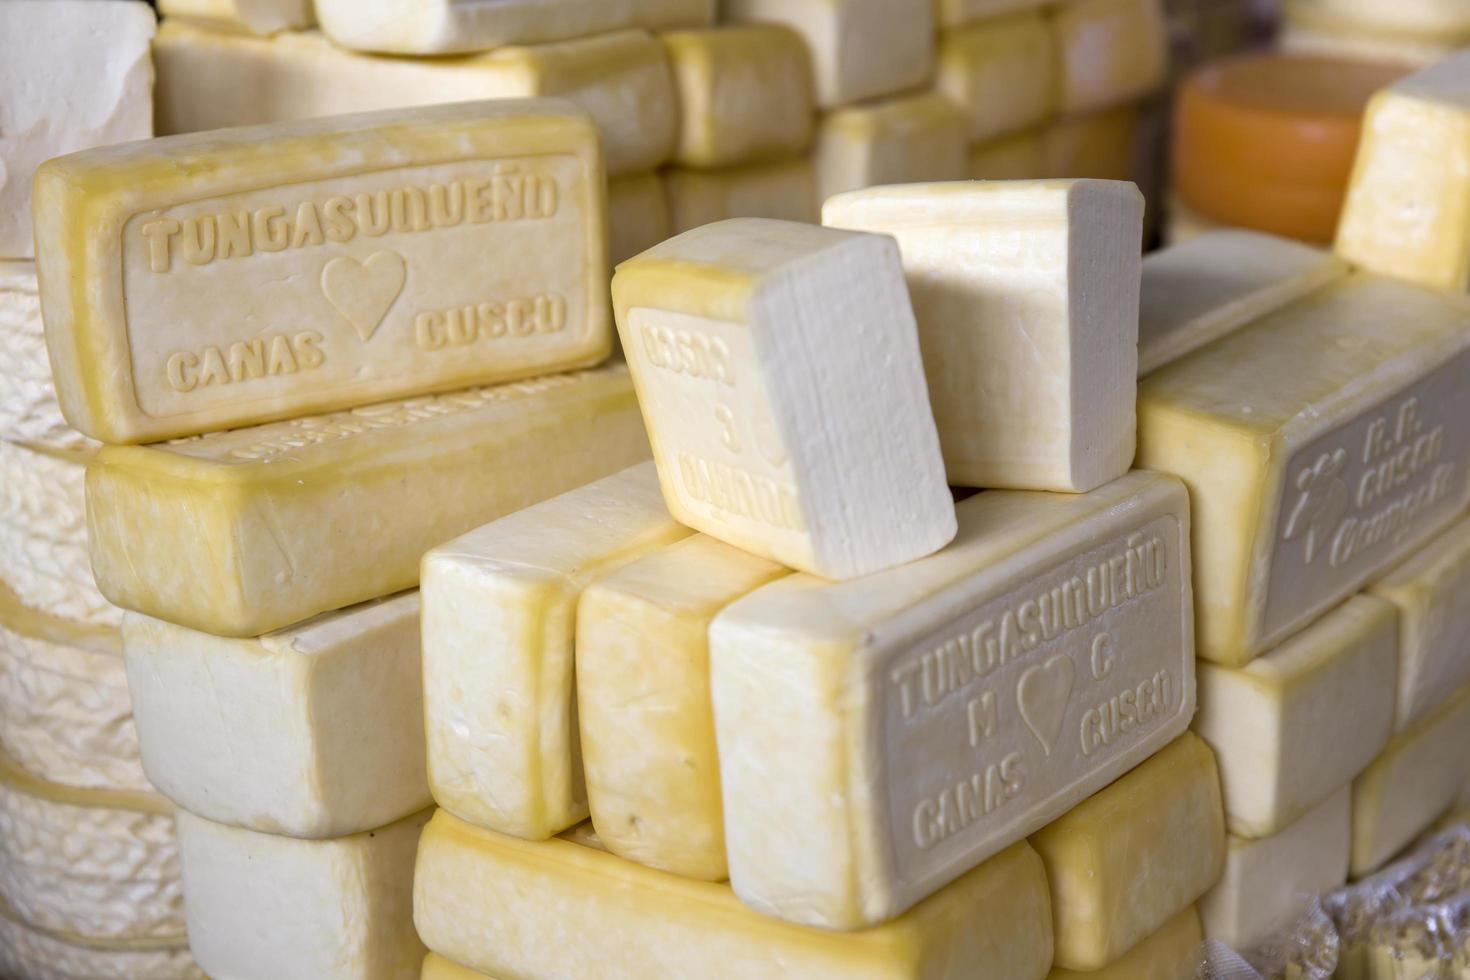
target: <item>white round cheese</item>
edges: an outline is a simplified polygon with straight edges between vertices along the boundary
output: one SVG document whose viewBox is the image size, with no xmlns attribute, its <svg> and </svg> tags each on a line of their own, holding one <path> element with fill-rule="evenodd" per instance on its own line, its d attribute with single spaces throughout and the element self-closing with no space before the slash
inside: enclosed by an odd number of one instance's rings
<svg viewBox="0 0 1470 980">
<path fill-rule="evenodd" d="M 181 944 L 114 947 L 97 946 L 71 937 L 56 936 L 30 928 L 14 920 L 9 910 L 0 909 L 0 973 L 12 980 L 204 980 L 204 975 L 194 962 L 187 947 Z"/>
<path fill-rule="evenodd" d="M 0 260 L 0 433 L 7 439 L 65 449 L 86 448 L 97 444 L 66 423 L 58 405 L 45 342 L 34 260 Z"/>
</svg>

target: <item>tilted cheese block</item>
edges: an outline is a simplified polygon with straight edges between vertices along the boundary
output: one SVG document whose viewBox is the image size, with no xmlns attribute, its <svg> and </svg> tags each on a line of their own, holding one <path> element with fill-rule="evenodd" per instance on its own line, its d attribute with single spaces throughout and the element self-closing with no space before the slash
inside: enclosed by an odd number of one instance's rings
<svg viewBox="0 0 1470 980">
<path fill-rule="evenodd" d="M 214 29 L 243 31 L 260 35 L 270 35 L 286 30 L 299 30 L 313 26 L 316 21 L 312 0 L 159 0 L 158 6 L 162 15 L 197 21 Z"/>
<path fill-rule="evenodd" d="M 896 245 L 891 239 L 787 222 L 750 219 L 724 222 L 685 233 L 620 266 L 612 284 L 621 341 L 639 394 L 666 502 L 675 519 L 721 540 L 798 569 L 834 578 L 853 578 L 932 553 L 954 537 L 954 515 L 924 381 L 916 329 Z"/>
<path fill-rule="evenodd" d="M 576 610 L 581 593 L 594 577 L 690 533 L 670 517 L 661 498 L 652 464 L 644 464 L 501 518 L 430 551 L 423 559 L 423 668 L 429 779 L 435 801 L 466 820 L 527 839 L 546 839 L 588 816 L 577 722 L 574 677 Z"/>
<path fill-rule="evenodd" d="M 71 449 L 89 448 L 91 441 L 65 423 L 57 401 L 46 347 L 34 261 L 30 260 L 0 260 L 0 438 L 52 448 Z"/>
<path fill-rule="evenodd" d="M 1059 62 L 1058 95 L 1060 111 L 1065 114 L 1082 113 L 1133 102 L 1158 90 L 1165 82 L 1168 58 L 1168 42 L 1163 0 L 1070 0 L 1057 9 L 1051 18 Z"/>
<path fill-rule="evenodd" d="M 0 906 L 0 972 L 14 980 L 206 980 L 182 941 L 167 945 L 138 944 L 116 947 L 86 942 L 75 937 L 60 937 L 30 927 L 16 920 L 13 912 Z"/>
<path fill-rule="evenodd" d="M 753 217 L 815 223 L 818 212 L 815 171 L 810 160 L 800 159 L 718 170 L 671 168 L 663 171 L 672 231 L 678 233 L 709 224 L 734 218 Z"/>
<path fill-rule="evenodd" d="M 1047 980 L 1180 980 L 1194 975 L 1199 963 L 1199 948 L 1203 938 L 1199 914 L 1194 906 L 1189 906 L 1108 966 L 1096 971 L 1074 971 L 1059 967 L 1049 972 Z"/>
<path fill-rule="evenodd" d="M 1347 878 L 1350 839 L 1351 791 L 1345 784 L 1322 802 L 1273 835 L 1256 839 L 1228 836 L 1224 873 L 1218 883 L 1199 902 L 1206 935 L 1242 951 L 1251 950 L 1292 924 L 1313 899 L 1343 885 Z"/>
<path fill-rule="evenodd" d="M 712 683 L 732 884 L 743 900 L 762 912 L 830 928 L 856 928 L 891 917 L 1022 836 L 1037 830 L 1184 732 L 1195 707 L 1187 503 L 1179 482 L 1161 474 L 1132 473 L 1086 496 L 994 491 L 960 503 L 961 536 L 939 555 L 857 581 L 835 584 L 800 575 L 760 588 L 719 614 L 711 629 Z"/>
<path fill-rule="evenodd" d="M 1389 602 L 1361 595 L 1336 608 L 1276 648 L 1239 669 L 1201 662 L 1197 675 L 1199 708 L 1193 727 L 1214 749 L 1221 774 L 1227 821 L 1231 833 L 1250 839 L 1278 834 L 1360 773 L 1381 751 L 1391 734 L 1398 648 L 1397 619 Z"/>
<path fill-rule="evenodd" d="M 1143 200 L 1136 187 L 1119 182 L 1047 181 L 923 184 L 858 191 L 827 201 L 823 218 L 827 225 L 893 235 L 901 250 L 920 335 L 930 395 L 951 485 L 1086 492 L 1125 473 L 1136 448 L 1134 411 Z"/>
<path fill-rule="evenodd" d="M 189 944 L 201 967 L 212 976 L 240 980 L 405 980 L 415 977 L 426 951 L 412 927 L 412 885 L 415 857 L 421 832 L 431 813 L 427 810 L 373 831 L 328 840 L 299 840 L 224 826 L 180 811 L 177 818 L 179 846 L 183 858 Z"/>
<path fill-rule="evenodd" d="M 1284 17 L 1277 39 L 1278 47 L 1289 52 L 1417 67 L 1427 67 L 1456 53 L 1463 44 L 1449 36 L 1397 32 L 1378 27 L 1366 30 L 1358 23 L 1329 15 L 1309 0 L 1286 0 L 1283 11 Z"/>
<path fill-rule="evenodd" d="M 670 213 L 662 177 L 658 172 L 610 179 L 608 183 L 608 215 L 610 264 L 614 266 L 670 237 L 672 233 Z"/>
<path fill-rule="evenodd" d="M 1142 376 L 1314 291 L 1341 277 L 1349 267 L 1333 254 L 1297 242 L 1243 229 L 1212 231 L 1184 244 L 1146 255 L 1142 264 L 1139 336 L 1139 371 Z"/>
<path fill-rule="evenodd" d="M 818 104 L 825 109 L 898 92 L 925 84 L 933 72 L 935 51 L 933 9 L 928 2 L 896 3 L 891 0 L 724 0 L 721 13 L 725 20 L 738 23 L 756 21 L 785 24 L 803 35 L 813 60 Z"/>
<path fill-rule="evenodd" d="M 1118 109 L 1063 119 L 1045 128 L 1042 137 L 1042 176 L 1054 178 L 1088 178 L 1133 181 L 1137 176 L 1142 117 L 1137 107 L 1126 106 Z"/>
<path fill-rule="evenodd" d="M 151 441 L 590 365 L 608 356 L 612 336 L 606 309 L 606 232 L 597 131 L 570 103 L 549 100 L 484 102 L 177 137 L 77 154 L 43 165 L 36 181 L 37 269 L 57 392 L 65 416 L 80 430 L 107 443 Z"/>
<path fill-rule="evenodd" d="M 1303 5 L 1309 6 L 1322 15 L 1350 23 L 1364 33 L 1381 32 L 1437 36 L 1449 43 L 1470 41 L 1470 10 L 1457 0 L 1413 0 L 1387 5 L 1371 0 L 1306 0 Z"/>
<path fill-rule="evenodd" d="M 257 639 L 237 640 L 215 637 L 136 614 L 126 616 L 122 633 L 145 768 L 157 790 L 187 811 L 211 820 L 258 831 L 307 838 L 340 837 L 382 826 L 425 808 L 431 803 L 425 771 L 418 593 L 413 592 L 327 614 Z"/>
<path fill-rule="evenodd" d="M 620 366 L 373 406 L 147 447 L 105 447 L 89 470 L 87 492 L 92 559 L 104 592 L 128 609 L 219 636 L 252 637 L 359 602 L 416 586 L 422 552 L 477 525 L 646 459 L 649 450 L 625 367 Z"/>
<path fill-rule="evenodd" d="M 680 106 L 680 129 L 673 162 L 690 167 L 725 167 L 804 154 L 812 136 L 814 106 L 808 52 L 800 36 L 782 26 L 756 24 L 667 33 L 661 38 L 668 53 Z"/>
<path fill-rule="evenodd" d="M 15 0 L 0 5 L 0 258 L 23 258 L 33 256 L 31 209 L 32 178 L 37 167 L 46 159 L 85 148 L 147 138 L 153 135 L 152 89 L 154 78 L 149 52 L 156 25 L 153 11 L 137 3 L 98 4 L 82 0 Z"/>
<path fill-rule="evenodd" d="M 1470 304 L 1460 297 L 1368 276 L 1351 275 L 1157 371 L 1139 382 L 1139 466 L 1179 474 L 1189 486 L 1194 513 L 1199 656 L 1238 667 L 1281 641 L 1409 553 L 1460 514 L 1470 499 L 1470 340 Z"/>
<path fill-rule="evenodd" d="M 153 940 L 181 944 L 185 931 L 179 857 L 174 838 L 171 808 L 160 796 L 128 791 L 79 789 L 48 783 L 25 772 L 8 759 L 0 759 L 0 898 L 26 925 L 49 932 L 107 941 Z"/>
<path fill-rule="evenodd" d="M 619 856 L 688 877 L 719 881 L 727 877 L 719 766 L 709 686 L 709 623 L 722 608 L 749 592 L 786 574 L 782 567 L 699 534 L 653 552 L 598 580 L 585 592 L 578 607 L 576 643 L 577 706 L 590 812 L 602 843 Z"/>
<path fill-rule="evenodd" d="M 1032 131 L 973 146 L 969 149 L 968 164 L 969 168 L 968 175 L 971 180 L 1029 180 L 1039 178 L 1043 172 L 1042 142 L 1038 132 Z"/>
<path fill-rule="evenodd" d="M 664 49 L 643 31 L 624 31 L 554 44 L 500 48 L 484 55 L 430 59 L 375 57 L 340 49 L 315 32 L 279 35 L 269 39 L 213 32 L 169 20 L 161 28 L 153 51 L 158 73 L 158 132 L 179 133 L 449 102 L 537 97 L 562 97 L 588 112 L 601 130 L 607 170 L 613 174 L 644 172 L 663 164 L 671 154 L 677 126 L 677 107 Z"/>
<path fill-rule="evenodd" d="M 415 922 L 432 950 L 488 975 L 604 978 L 622 980 L 687 975 L 693 963 L 698 976 L 710 980 L 774 980 L 791 977 L 815 980 L 953 980 L 975 977 L 1042 980 L 1051 961 L 1051 939 L 1044 877 L 1037 856 L 1023 843 L 1013 846 L 890 924 L 858 934 L 839 935 L 780 922 L 742 907 L 728 886 L 679 878 L 565 839 L 529 843 L 472 827 L 441 810 L 424 831 L 415 886 Z"/>
<path fill-rule="evenodd" d="M 1052 113 L 1055 86 L 1056 59 L 1051 30 L 1041 13 L 1027 13 L 988 20 L 940 36 L 936 88 L 966 112 L 971 141 L 983 141 L 1040 124 Z"/>
<path fill-rule="evenodd" d="M 1021 10 L 1026 10 L 1048 6 L 1051 0 L 935 0 L 937 25 L 942 28 L 954 28 Z"/>
<path fill-rule="evenodd" d="M 944 97 L 933 93 L 922 93 L 840 108 L 825 115 L 819 123 L 815 152 L 819 199 L 824 201 L 837 194 L 872 186 L 917 182 L 962 179 L 966 177 L 967 133 L 964 115 Z"/>
</svg>

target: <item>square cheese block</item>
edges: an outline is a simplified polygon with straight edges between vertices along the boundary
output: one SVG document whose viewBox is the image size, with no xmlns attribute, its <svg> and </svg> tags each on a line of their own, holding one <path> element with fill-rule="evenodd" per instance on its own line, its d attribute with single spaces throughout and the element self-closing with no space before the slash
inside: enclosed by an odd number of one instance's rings
<svg viewBox="0 0 1470 980">
<path fill-rule="evenodd" d="M 1056 967 L 1048 975 L 1047 980 L 1181 980 L 1194 976 L 1199 962 L 1199 948 L 1203 940 L 1199 914 L 1192 904 L 1109 965 L 1097 971 L 1077 971 Z"/>
<path fill-rule="evenodd" d="M 806 47 L 800 35 L 781 25 L 751 24 L 666 33 L 661 38 L 668 53 L 680 107 L 680 129 L 673 162 L 688 167 L 724 167 L 800 155 L 807 150 L 812 134 L 814 110 L 811 71 Z"/>
<path fill-rule="evenodd" d="M 822 219 L 828 225 L 895 236 L 903 256 L 949 482 L 954 485 L 1081 492 L 1101 485 L 1127 472 L 1134 456 L 1136 361 L 1143 199 L 1135 186 L 1119 182 L 1086 181 L 964 182 L 874 188 L 829 199 Z"/>
<path fill-rule="evenodd" d="M 1221 774 L 1227 821 L 1231 833 L 1248 838 L 1268 837 L 1283 830 L 1361 772 L 1378 755 L 1391 734 L 1398 656 L 1398 621 L 1391 604 L 1370 596 L 1358 596 L 1347 601 L 1266 654 L 1239 669 L 1202 662 L 1197 673 L 1199 709 L 1193 727 L 1214 749 Z"/>
<path fill-rule="evenodd" d="M 229 31 L 241 31 L 258 35 L 270 35 L 287 30 L 300 30 L 314 26 L 316 22 L 313 0 L 157 0 L 160 14 L 171 18 L 175 17 L 198 22 L 213 29 Z"/>
<path fill-rule="evenodd" d="M 160 945 L 132 945 L 117 947 L 87 942 L 76 937 L 59 937 L 31 927 L 17 920 L 13 912 L 0 906 L 0 974 L 25 980 L 77 980 L 81 978 L 105 978 L 109 980 L 207 980 L 193 959 L 181 936 L 177 942 Z"/>
<path fill-rule="evenodd" d="M 709 624 L 721 609 L 757 588 L 788 573 L 782 566 L 697 534 L 653 552 L 596 581 L 583 595 L 577 610 L 576 658 L 577 708 L 591 817 L 603 844 L 618 856 L 688 877 L 720 882 L 728 876 L 718 758 L 709 682 Z"/>
<path fill-rule="evenodd" d="M 421 936 L 433 951 L 490 976 L 596 977 L 600 980 L 628 980 L 689 975 L 692 968 L 702 980 L 964 980 L 975 977 L 1042 980 L 1051 961 L 1051 938 L 1044 875 L 1035 854 L 1023 842 L 1014 845 L 889 925 L 846 936 L 787 924 L 743 907 L 726 885 L 679 878 L 568 839 L 526 842 L 472 827 L 441 810 L 424 831 L 415 886 L 415 921 Z"/>
<path fill-rule="evenodd" d="M 662 171 L 672 233 L 676 234 L 701 226 L 735 218 L 751 217 L 810 223 L 817 222 L 818 208 L 815 170 L 811 161 L 804 157 L 791 160 L 716 170 L 706 170 L 675 167 Z"/>
<path fill-rule="evenodd" d="M 528 839 L 545 839 L 587 818 L 588 812 L 578 732 L 574 674 L 577 610 L 580 594 L 595 577 L 689 534 L 665 509 L 653 464 L 643 464 L 508 515 L 429 551 L 423 560 L 423 666 L 429 781 L 436 802 L 468 821 Z"/>
<path fill-rule="evenodd" d="M 426 951 L 413 929 L 413 871 L 421 832 L 431 813 L 427 810 L 373 831 L 327 840 L 303 840 L 255 832 L 210 822 L 181 810 L 177 817 L 179 845 L 183 859 L 189 942 L 200 966 L 212 977 L 245 980 L 405 980 L 415 977 Z"/>
<path fill-rule="evenodd" d="M 1052 113 L 1055 91 L 1056 58 L 1052 33 L 1046 19 L 1038 11 L 991 19 L 942 34 L 938 45 L 936 89 L 966 112 L 970 139 L 978 143 L 1044 123 Z"/>
<path fill-rule="evenodd" d="M 0 260 L 0 436 L 10 440 L 54 449 L 84 449 L 96 445 L 67 424 L 58 405 L 46 346 L 34 260 Z"/>
<path fill-rule="evenodd" d="M 610 266 L 614 266 L 672 236 L 671 218 L 662 176 L 656 172 L 609 179 L 607 194 Z"/>
<path fill-rule="evenodd" d="M 1126 106 L 1118 109 L 1064 118 L 1046 127 L 1042 136 L 1042 176 L 1056 178 L 1090 178 L 1128 181 L 1138 177 L 1142 118 L 1137 106 Z"/>
<path fill-rule="evenodd" d="M 37 270 L 57 393 L 66 419 L 89 436 L 112 443 L 152 441 L 590 365 L 608 356 L 612 337 L 605 297 L 607 263 L 603 174 L 596 130 L 580 111 L 565 101 L 482 102 L 174 137 L 75 154 L 43 165 L 36 178 Z"/>
<path fill-rule="evenodd" d="M 1394 730 L 1399 733 L 1412 726 L 1470 682 L 1470 518 L 1458 522 L 1371 586 L 1369 591 L 1391 603 L 1397 609 L 1399 628 L 1397 691 Z"/>
<path fill-rule="evenodd" d="M 829 928 L 857 929 L 893 917 L 1001 849 L 1050 822 L 1163 747 L 1185 730 L 1195 706 L 1187 498 L 1177 480 L 1140 471 L 1083 496 L 994 490 L 959 504 L 960 537 L 940 554 L 857 581 L 838 584 L 796 575 L 764 587 L 724 610 L 711 627 L 712 683 L 732 884 L 743 900 L 764 913 Z"/>
<path fill-rule="evenodd" d="M 918 338 L 897 248 L 888 238 L 778 221 L 748 219 L 723 222 L 687 232 L 620 266 L 612 283 L 621 341 L 639 396 L 667 504 L 675 519 L 735 546 L 801 570 L 833 578 L 854 578 L 932 553 L 954 538 L 954 516 L 924 380 Z"/>
<path fill-rule="evenodd" d="M 937 26 L 943 29 L 955 28 L 1022 10 L 1038 9 L 1050 5 L 1053 0 L 935 0 Z"/>
<path fill-rule="evenodd" d="M 824 115 L 818 125 L 814 157 L 817 169 L 818 195 L 822 202 L 839 193 L 880 185 L 963 179 L 967 176 L 967 124 L 963 113 L 940 94 L 924 92 L 839 108 Z"/>
<path fill-rule="evenodd" d="M 1072 970 L 1099 970 L 1110 965 L 1193 903 L 1217 881 L 1224 863 L 1226 838 L 1219 782 L 1213 755 L 1204 742 L 1188 732 L 1148 760 L 1035 835 L 1030 840 L 1044 862 L 1051 891 L 1057 966 Z"/>
<path fill-rule="evenodd" d="M 618 366 L 390 403 L 145 447 L 105 447 L 86 475 L 91 557 L 104 593 L 128 609 L 217 636 L 255 637 L 325 612 L 414 587 L 422 552 L 475 526 L 647 459 L 649 450 L 625 367 Z"/>
<path fill-rule="evenodd" d="M 1225 867 L 1219 882 L 1199 901 L 1206 936 L 1242 951 L 1253 950 L 1292 924 L 1316 898 L 1343 885 L 1347 879 L 1351 826 L 1351 789 L 1344 785 L 1303 815 L 1271 836 L 1251 839 L 1230 834 L 1227 841 Z"/>
<path fill-rule="evenodd" d="M 1393 737 L 1380 755 L 1353 783 L 1353 826 L 1350 874 L 1356 878 L 1369 874 L 1390 859 L 1455 804 L 1470 768 L 1470 687 L 1465 687 L 1414 727 Z"/>
<path fill-rule="evenodd" d="M 1245 229 L 1223 229 L 1202 234 L 1189 242 L 1151 253 L 1143 259 L 1139 333 L 1139 372 L 1143 376 L 1342 277 L 1349 270 L 1347 264 L 1331 253 L 1295 241 Z"/>
<path fill-rule="evenodd" d="M 1038 131 L 1030 131 L 971 146 L 968 153 L 968 177 L 973 180 L 1031 180 L 1039 178 L 1043 172 L 1042 141 Z"/>
<path fill-rule="evenodd" d="M 1470 498 L 1470 307 L 1465 298 L 1371 276 L 1352 275 L 1146 376 L 1139 384 L 1139 466 L 1179 474 L 1192 491 L 1199 656 L 1230 666 L 1241 666 L 1289 636 L 1396 563 L 1463 513 Z"/>
<path fill-rule="evenodd" d="M 412 592 L 318 616 L 302 624 L 253 639 L 225 639 L 131 613 L 124 620 L 123 639 L 144 765 L 154 786 L 177 805 L 207 819 L 263 832 L 307 838 L 341 837 L 390 823 L 431 804 L 425 769 L 418 593 Z"/>
<path fill-rule="evenodd" d="M 814 69 L 818 104 L 825 109 L 917 88 L 929 80 L 934 68 L 935 47 L 933 10 L 926 0 L 906 3 L 889 0 L 723 0 L 721 14 L 729 22 L 769 22 L 787 25 L 802 35 L 810 51 Z"/>
<path fill-rule="evenodd" d="M 1169 57 L 1168 36 L 1163 0 L 1070 0 L 1057 8 L 1051 18 L 1059 64 L 1058 107 L 1063 114 L 1083 113 L 1134 102 L 1159 90 L 1165 83 Z"/>
<path fill-rule="evenodd" d="M 0 260 L 34 256 L 31 211 L 32 179 L 37 167 L 46 159 L 83 149 L 153 136 L 152 90 L 155 77 L 149 51 L 156 24 L 154 12 L 140 3 L 97 3 L 92 0 L 8 0 L 0 5 Z"/>
</svg>

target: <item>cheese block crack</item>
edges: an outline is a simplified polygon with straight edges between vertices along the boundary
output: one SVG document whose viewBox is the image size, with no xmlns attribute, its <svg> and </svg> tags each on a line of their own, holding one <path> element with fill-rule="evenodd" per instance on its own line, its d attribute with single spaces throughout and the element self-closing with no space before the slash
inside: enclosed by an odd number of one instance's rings
<svg viewBox="0 0 1470 980">
<path fill-rule="evenodd" d="M 57 401 L 46 347 L 34 260 L 0 260 L 0 438 L 57 449 L 78 449 L 95 448 L 95 444 L 66 423 Z"/>
</svg>

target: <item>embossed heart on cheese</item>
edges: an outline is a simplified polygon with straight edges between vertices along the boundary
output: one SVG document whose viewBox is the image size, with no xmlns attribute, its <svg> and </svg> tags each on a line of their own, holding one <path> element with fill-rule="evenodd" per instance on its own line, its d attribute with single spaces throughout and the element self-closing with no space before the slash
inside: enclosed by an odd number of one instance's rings
<svg viewBox="0 0 1470 980">
<path fill-rule="evenodd" d="M 370 340 L 402 291 L 406 280 L 407 267 L 402 255 L 382 250 L 361 263 L 349 257 L 334 258 L 325 265 L 322 276 L 322 290 L 328 300 L 352 325 L 364 343 Z"/>
<path fill-rule="evenodd" d="M 1051 754 L 1060 733 L 1074 681 L 1075 667 L 1069 656 L 1058 654 L 1042 664 L 1028 669 L 1021 677 L 1017 687 L 1018 704 L 1023 721 L 1041 744 L 1047 756 Z"/>
</svg>

